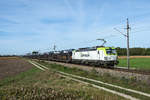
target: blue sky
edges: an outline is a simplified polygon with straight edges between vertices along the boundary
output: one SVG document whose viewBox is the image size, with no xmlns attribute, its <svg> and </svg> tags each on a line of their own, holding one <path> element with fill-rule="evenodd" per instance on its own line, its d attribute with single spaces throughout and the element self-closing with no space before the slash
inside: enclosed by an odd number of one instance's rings
<svg viewBox="0 0 150 100">
<path fill-rule="evenodd" d="M 129 22 L 131 26 L 130 37 L 130 47 L 150 47 L 150 15 L 150 0 L 1 0 L 0 3 L 0 54 L 24 54 L 28 52 L 32 52 L 34 50 L 39 50 L 43 52 L 49 51 L 53 47 L 54 43 L 57 47 L 57 50 L 83 47 L 99 45 L 103 42 L 96 41 L 97 38 L 106 38 L 107 42 L 106 46 L 126 47 L 126 38 L 112 28 L 116 28 L 121 31 L 125 33 L 127 31 L 124 29 L 126 26 L 126 18 L 129 17 Z"/>
</svg>

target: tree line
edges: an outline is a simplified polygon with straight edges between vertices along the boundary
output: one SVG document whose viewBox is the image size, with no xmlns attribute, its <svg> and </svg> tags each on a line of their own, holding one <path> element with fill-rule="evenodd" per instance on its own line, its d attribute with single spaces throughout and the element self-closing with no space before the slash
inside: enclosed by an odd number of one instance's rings
<svg viewBox="0 0 150 100">
<path fill-rule="evenodd" d="M 139 56 L 137 55 L 142 56 L 147 56 L 145 55 L 149 56 L 148 55 L 150 56 L 150 48 L 130 48 L 130 55 L 133 56 Z M 120 56 L 124 56 L 127 55 L 127 50 L 128 49 L 124 48 L 117 47 L 116 50 L 117 50 L 117 54 Z"/>
</svg>

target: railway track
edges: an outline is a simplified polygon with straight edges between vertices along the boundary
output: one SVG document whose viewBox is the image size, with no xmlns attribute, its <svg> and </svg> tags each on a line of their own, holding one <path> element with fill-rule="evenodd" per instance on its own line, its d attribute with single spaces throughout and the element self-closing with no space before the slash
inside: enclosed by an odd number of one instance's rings
<svg viewBox="0 0 150 100">
<path fill-rule="evenodd" d="M 81 64 L 68 63 L 62 62 L 53 61 L 49 61 L 47 62 L 52 62 L 63 65 L 63 64 L 72 65 L 79 66 L 83 66 L 89 68 L 103 69 L 109 70 L 113 70 L 117 71 L 126 72 L 134 73 L 146 75 L 150 75 L 150 70 L 134 69 L 132 68 L 133 69 L 128 69 L 124 67 L 119 67 L 117 66 L 113 68 L 109 67 L 109 68 L 94 66 L 88 65 L 83 64 L 85 65 Z M 42 61 L 46 61 L 48 60 L 44 60 Z"/>
<path fill-rule="evenodd" d="M 150 70 L 146 70 L 138 69 L 128 69 L 117 67 L 112 70 L 114 70 L 128 72 L 135 73 L 139 74 L 150 75 Z"/>
</svg>

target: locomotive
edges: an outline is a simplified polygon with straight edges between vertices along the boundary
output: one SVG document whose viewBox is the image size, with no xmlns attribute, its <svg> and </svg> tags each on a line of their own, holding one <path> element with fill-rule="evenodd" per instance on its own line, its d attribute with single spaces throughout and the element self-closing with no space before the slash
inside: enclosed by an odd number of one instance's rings
<svg viewBox="0 0 150 100">
<path fill-rule="evenodd" d="M 44 54 L 36 56 L 33 57 L 36 58 L 43 60 L 58 61 L 58 62 L 73 63 L 80 64 L 91 65 L 103 67 L 114 67 L 115 64 L 116 66 L 119 62 L 118 63 L 118 58 L 116 50 L 114 47 L 94 46 L 96 47 L 89 47 L 85 48 L 73 49 L 58 51 L 54 51 L 47 53 L 49 54 Z"/>
<path fill-rule="evenodd" d="M 117 64 L 118 64 L 117 57 L 116 49 L 113 47 L 101 47 L 97 46 L 99 47 L 86 48 L 82 48 L 78 50 L 74 50 L 72 56 L 72 61 L 75 62 L 76 62 L 76 61 L 80 63 L 91 64 L 99 66 L 113 66 Z"/>
</svg>

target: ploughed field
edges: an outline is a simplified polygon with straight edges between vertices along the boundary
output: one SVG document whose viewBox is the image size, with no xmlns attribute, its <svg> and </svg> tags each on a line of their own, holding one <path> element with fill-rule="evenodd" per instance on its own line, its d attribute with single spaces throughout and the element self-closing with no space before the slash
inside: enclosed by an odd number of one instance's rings
<svg viewBox="0 0 150 100">
<path fill-rule="evenodd" d="M 150 56 L 130 56 L 130 58 L 150 58 Z M 126 58 L 126 56 L 120 56 L 117 58 L 121 59 Z"/>
<path fill-rule="evenodd" d="M 2 79 L 6 77 L 10 77 L 18 74 L 27 70 L 31 69 L 33 66 L 31 64 L 24 60 L 19 58 L 20 57 L 0 57 L 0 79 Z"/>
<path fill-rule="evenodd" d="M 134 68 L 144 70 L 150 70 L 150 56 L 131 56 L 130 59 L 130 64 L 131 68 Z M 126 56 L 123 56 L 119 57 L 119 62 L 118 66 L 123 67 L 127 66 L 127 61 Z"/>
</svg>

